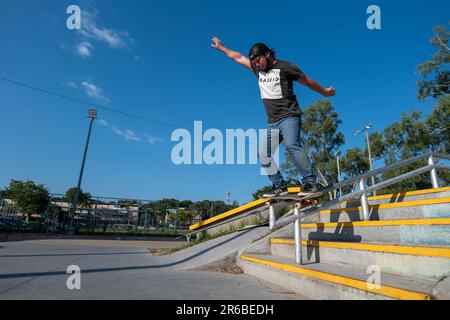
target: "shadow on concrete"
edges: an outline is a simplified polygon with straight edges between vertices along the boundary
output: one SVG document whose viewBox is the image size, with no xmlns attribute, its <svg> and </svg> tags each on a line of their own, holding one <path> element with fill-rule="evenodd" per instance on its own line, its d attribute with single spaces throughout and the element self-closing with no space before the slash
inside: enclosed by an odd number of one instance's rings
<svg viewBox="0 0 450 320">
<path fill-rule="evenodd" d="M 406 196 L 406 192 L 401 193 L 393 194 L 394 195 L 390 198 L 389 203 L 403 202 L 403 200 L 404 200 Z"/>
<path fill-rule="evenodd" d="M 233 237 L 230 238 L 226 241 L 221 242 L 217 244 L 181 260 L 169 263 L 157 265 L 135 266 L 123 267 L 109 268 L 87 269 L 83 269 L 81 274 L 90 274 L 106 272 L 114 272 L 134 270 L 146 270 L 166 268 L 178 265 L 191 260 L 204 254 L 210 251 L 218 248 L 228 242 L 238 238 L 249 232 L 250 230 L 246 231 L 242 231 Z M 5 274 L 0 274 L 0 279 L 26 278 L 31 277 L 41 277 L 50 276 L 67 275 L 66 271 L 54 271 L 50 272 L 33 272 L 27 273 Z"/>
<path fill-rule="evenodd" d="M 331 241 L 354 242 L 361 242 L 363 237 L 354 234 L 354 228 L 351 222 L 338 222 L 334 233 L 328 233 L 324 232 L 325 227 L 323 223 L 317 223 L 317 232 L 310 232 L 308 235 L 308 241 Z"/>
<path fill-rule="evenodd" d="M 305 266 L 305 264 L 309 264 L 320 263 L 320 249 L 318 246 L 314 246 L 315 241 L 307 241 L 306 250 L 307 248 L 307 258 L 309 262 L 310 263 L 303 263 Z M 313 254 L 315 255 L 313 260 Z"/>
<path fill-rule="evenodd" d="M 307 257 L 310 261 L 315 253 L 314 259 L 311 263 L 320 263 L 320 246 L 312 244 L 319 242 L 320 241 L 349 242 L 356 242 L 360 243 L 362 241 L 362 237 L 354 234 L 354 228 L 352 224 L 348 222 L 346 223 L 341 222 L 340 224 L 339 221 L 334 233 L 328 233 L 324 232 L 324 223 L 317 223 L 317 232 L 311 232 L 308 234 L 307 247 Z"/>
<path fill-rule="evenodd" d="M 360 215 L 359 211 L 344 211 L 347 209 L 342 209 L 342 211 L 338 213 L 331 213 L 330 216 L 330 221 L 331 223 L 335 223 L 339 222 L 341 215 L 347 214 L 348 217 L 351 222 L 357 221 L 361 221 Z"/>
</svg>

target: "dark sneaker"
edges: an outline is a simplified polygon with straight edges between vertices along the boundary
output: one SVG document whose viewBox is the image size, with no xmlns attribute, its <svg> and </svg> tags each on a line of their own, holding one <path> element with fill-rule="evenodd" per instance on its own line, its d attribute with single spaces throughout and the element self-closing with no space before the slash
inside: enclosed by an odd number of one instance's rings
<svg viewBox="0 0 450 320">
<path fill-rule="evenodd" d="M 306 196 L 314 194 L 320 193 L 321 189 L 323 188 L 322 185 L 317 182 L 313 181 L 311 182 L 306 182 L 299 193 L 297 194 L 300 196 Z"/>
<path fill-rule="evenodd" d="M 273 186 L 272 191 L 267 193 L 263 194 L 263 198 L 267 198 L 286 195 L 289 193 L 287 186 Z"/>
</svg>

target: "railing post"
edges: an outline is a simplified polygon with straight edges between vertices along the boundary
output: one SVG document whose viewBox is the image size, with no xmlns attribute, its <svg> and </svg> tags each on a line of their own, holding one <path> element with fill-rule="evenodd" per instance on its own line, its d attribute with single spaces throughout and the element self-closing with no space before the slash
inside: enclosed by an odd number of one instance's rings
<svg viewBox="0 0 450 320">
<path fill-rule="evenodd" d="M 369 221 L 369 211 L 367 197 L 366 193 L 364 192 L 362 196 L 361 197 L 361 205 L 363 213 L 363 220 L 367 221 L 368 219 Z M 365 182 L 364 179 L 361 179 L 359 183 L 360 189 L 361 191 L 365 191 Z"/>
<path fill-rule="evenodd" d="M 299 208 L 297 204 L 296 204 L 294 208 L 294 215 L 296 218 L 294 225 L 295 245 L 295 259 L 297 264 L 302 264 L 302 247 L 301 230 L 301 226 Z"/>
<path fill-rule="evenodd" d="M 274 228 L 276 221 L 275 211 L 273 206 L 270 202 L 268 203 L 269 209 L 269 229 L 272 230 Z"/>
<path fill-rule="evenodd" d="M 435 188 L 439 188 L 437 172 L 436 168 L 432 168 L 431 171 L 431 175 L 432 187 Z M 434 162 L 433 155 L 429 155 L 431 156 L 428 159 L 428 165 L 432 165 L 436 164 Z"/>
</svg>

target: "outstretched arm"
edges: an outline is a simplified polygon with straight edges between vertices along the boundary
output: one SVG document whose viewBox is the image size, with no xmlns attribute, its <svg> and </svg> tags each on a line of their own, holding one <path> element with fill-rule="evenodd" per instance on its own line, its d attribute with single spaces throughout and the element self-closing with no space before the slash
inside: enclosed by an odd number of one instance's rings
<svg viewBox="0 0 450 320">
<path fill-rule="evenodd" d="M 322 86 L 312 79 L 305 76 L 298 80 L 298 82 L 321 94 L 326 97 L 334 96 L 336 95 L 336 91 L 335 90 L 332 86 L 328 88 L 323 88 Z"/>
<path fill-rule="evenodd" d="M 211 45 L 211 46 L 219 51 L 223 52 L 225 54 L 231 59 L 236 62 L 242 65 L 249 70 L 252 71 L 252 70 L 249 59 L 240 53 L 226 48 L 222 43 L 221 40 L 216 37 L 213 37 L 212 40 L 215 43 Z"/>
</svg>

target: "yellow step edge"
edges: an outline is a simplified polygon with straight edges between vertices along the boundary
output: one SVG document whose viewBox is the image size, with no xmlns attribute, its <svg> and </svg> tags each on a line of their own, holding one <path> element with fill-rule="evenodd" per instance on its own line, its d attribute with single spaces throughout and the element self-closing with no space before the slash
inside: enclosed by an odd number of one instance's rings
<svg viewBox="0 0 450 320">
<path fill-rule="evenodd" d="M 312 270 L 301 267 L 258 258 L 242 255 L 240 259 L 268 266 L 278 269 L 325 281 L 326 281 L 359 289 L 364 291 L 382 295 L 393 298 L 404 300 L 430 300 L 430 296 L 425 294 L 397 288 L 381 284 L 379 288 L 369 288 L 366 281 L 341 276 L 321 271 Z"/>
<path fill-rule="evenodd" d="M 399 254 L 434 257 L 445 258 L 450 258 L 450 248 L 425 247 L 409 246 L 399 246 L 375 244 L 359 243 L 339 242 L 317 241 L 302 240 L 302 245 L 307 246 L 311 246 L 327 248 L 350 249 L 354 250 L 378 252 L 395 253 Z M 294 245 L 294 239 L 271 238 L 271 244 L 283 244 Z"/>
<path fill-rule="evenodd" d="M 392 220 L 368 221 L 342 222 L 322 223 L 316 223 L 302 224 L 302 228 L 315 228 L 319 227 L 323 228 L 344 227 L 363 227 L 386 226 L 399 226 L 406 225 L 404 226 L 423 225 L 450 225 L 450 218 L 432 218 L 430 219 L 414 219 Z"/>
<path fill-rule="evenodd" d="M 189 230 L 194 230 L 199 228 L 213 223 L 237 214 L 245 212 L 246 210 L 253 209 L 262 205 L 269 201 L 271 199 L 259 199 L 228 211 L 208 219 L 195 224 L 189 226 Z M 295 187 L 291 188 L 288 188 L 289 193 L 296 193 L 300 192 L 300 187 Z"/>
<path fill-rule="evenodd" d="M 383 209 L 394 208 L 409 207 L 425 205 L 441 204 L 450 203 L 450 197 L 445 198 L 438 198 L 432 199 L 418 200 L 403 202 L 393 203 L 374 205 L 369 205 L 369 209 Z M 348 212 L 357 212 L 363 209 L 359 206 L 357 207 L 344 208 L 324 210 L 320 211 L 320 214 L 330 214 Z"/>
<path fill-rule="evenodd" d="M 450 191 L 450 187 L 443 187 L 441 188 L 427 189 L 412 191 L 403 192 L 392 194 L 388 194 L 368 197 L 368 200 L 380 200 L 396 198 L 417 195 L 429 194 L 441 192 Z M 360 200 L 350 200 L 346 202 L 348 203 L 357 202 Z"/>
</svg>

